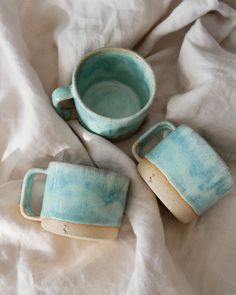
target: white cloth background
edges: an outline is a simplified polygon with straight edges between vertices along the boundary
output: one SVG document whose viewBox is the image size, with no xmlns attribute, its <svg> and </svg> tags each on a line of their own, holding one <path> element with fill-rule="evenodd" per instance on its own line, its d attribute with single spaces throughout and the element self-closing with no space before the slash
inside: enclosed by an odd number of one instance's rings
<svg viewBox="0 0 236 295">
<path fill-rule="evenodd" d="M 236 5 L 235 1 L 199 0 L 172 1 L 168 0 L 68 0 L 28 1 L 0 0 L 0 200 L 0 294 L 58 294 L 107 295 L 116 294 L 143 295 L 172 294 L 231 295 L 236 293 L 236 240 L 235 235 L 236 213 L 236 191 L 230 194 L 197 220 L 189 225 L 180 224 L 158 201 L 137 174 L 135 164 L 129 156 L 132 143 L 148 127 L 166 117 L 177 124 L 187 123 L 205 137 L 228 163 L 236 176 Z M 69 83 L 74 68 L 84 54 L 94 49 L 106 46 L 132 48 L 145 57 L 153 67 L 157 81 L 157 97 L 142 128 L 129 139 L 113 144 L 86 131 L 75 120 L 69 126 L 55 113 L 50 102 L 50 94 L 54 88 Z M 68 239 L 48 233 L 41 228 L 39 223 L 24 219 L 20 214 L 18 205 L 22 179 L 27 169 L 33 167 L 46 167 L 51 160 L 88 164 L 117 171 L 130 177 L 132 181 L 125 218 L 117 241 L 88 241 Z M 34 195 L 40 195 L 39 182 Z"/>
</svg>

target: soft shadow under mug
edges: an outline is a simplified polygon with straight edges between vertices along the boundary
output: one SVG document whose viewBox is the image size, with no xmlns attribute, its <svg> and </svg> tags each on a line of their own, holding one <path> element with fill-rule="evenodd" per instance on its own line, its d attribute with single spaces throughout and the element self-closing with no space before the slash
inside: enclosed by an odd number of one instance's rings
<svg viewBox="0 0 236 295">
<path fill-rule="evenodd" d="M 200 215 L 214 204 L 234 187 L 235 183 L 229 169 L 221 158 L 203 138 L 191 128 L 185 125 L 181 125 L 176 128 L 171 122 L 165 121 L 156 124 L 140 137 L 134 144 L 132 150 L 134 157 L 139 163 L 137 168 L 141 176 L 158 197 L 171 212 L 181 221 L 185 223 L 192 221 L 195 217 Z M 158 133 L 164 130 L 168 130 L 169 134 L 158 144 L 143 156 L 142 154 L 145 145 Z"/>
<path fill-rule="evenodd" d="M 50 162 L 49 166 L 46 170 L 34 168 L 29 170 L 24 177 L 20 205 L 21 213 L 25 218 L 41 222 L 41 226 L 48 231 L 61 235 L 72 237 L 106 239 L 112 239 L 116 238 L 121 224 L 123 213 L 125 208 L 129 179 L 116 173 L 88 166 L 74 165 L 66 163 Z M 35 214 L 30 205 L 31 190 L 33 177 L 39 173 L 46 174 L 46 179 L 41 212 L 39 217 Z"/>
</svg>

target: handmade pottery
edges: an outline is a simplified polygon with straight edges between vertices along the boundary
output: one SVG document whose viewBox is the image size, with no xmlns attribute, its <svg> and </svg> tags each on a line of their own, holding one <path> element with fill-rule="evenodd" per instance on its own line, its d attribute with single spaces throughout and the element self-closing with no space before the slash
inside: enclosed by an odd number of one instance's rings
<svg viewBox="0 0 236 295">
<path fill-rule="evenodd" d="M 78 115 L 79 121 L 90 130 L 107 138 L 122 138 L 133 132 L 140 126 L 153 102 L 156 90 L 155 77 L 149 65 L 139 55 L 132 51 L 119 48 L 104 48 L 95 51 L 86 56 L 78 65 L 73 74 L 72 80 L 72 84 L 54 90 L 52 94 L 52 99 L 53 105 L 59 114 L 65 119 L 72 119 L 72 113 L 67 109 L 63 109 L 63 104 L 67 101 L 73 98 Z"/>
<path fill-rule="evenodd" d="M 65 163 L 51 162 L 46 170 L 40 169 L 30 169 L 26 174 L 24 178 L 21 196 L 20 207 L 21 213 L 25 218 L 37 221 L 41 221 L 41 226 L 48 231 L 69 237 L 111 239 L 116 238 L 120 227 L 125 206 L 129 181 L 127 178 L 116 173 L 88 166 L 79 166 Z M 33 177 L 39 173 L 46 174 L 46 180 L 40 217 L 36 215 L 30 206 L 30 198 L 32 182 Z"/>
<path fill-rule="evenodd" d="M 234 187 L 235 183 L 229 169 L 220 157 L 206 141 L 192 129 L 185 125 L 181 125 L 176 128 L 171 122 L 161 122 L 155 125 L 139 138 L 134 144 L 132 150 L 134 156 L 139 163 L 137 169 L 142 177 L 158 197 L 173 214 L 182 222 L 187 223 L 203 213 Z M 158 144 L 150 151 L 143 156 L 141 156 L 144 146 L 158 133 L 163 130 L 169 130 L 169 134 Z"/>
</svg>

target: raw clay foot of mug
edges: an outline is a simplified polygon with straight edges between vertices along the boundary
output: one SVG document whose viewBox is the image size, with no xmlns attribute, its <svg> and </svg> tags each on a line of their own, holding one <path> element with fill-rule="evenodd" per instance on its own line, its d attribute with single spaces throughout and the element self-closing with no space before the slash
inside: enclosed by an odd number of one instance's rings
<svg viewBox="0 0 236 295">
<path fill-rule="evenodd" d="M 73 238 L 92 239 L 116 239 L 118 235 L 119 229 L 118 227 L 105 226 L 91 225 L 68 222 L 60 220 L 45 218 L 46 219 L 42 219 L 41 224 L 44 229 L 50 232 L 61 235 Z"/>
<path fill-rule="evenodd" d="M 139 172 L 142 177 L 152 190 L 162 202 L 172 213 L 178 220 L 184 223 L 188 223 L 195 219 L 198 215 L 194 212 L 191 206 L 185 201 L 168 180 L 166 176 L 155 166 L 150 162 L 145 159 L 138 164 L 137 168 Z"/>
</svg>

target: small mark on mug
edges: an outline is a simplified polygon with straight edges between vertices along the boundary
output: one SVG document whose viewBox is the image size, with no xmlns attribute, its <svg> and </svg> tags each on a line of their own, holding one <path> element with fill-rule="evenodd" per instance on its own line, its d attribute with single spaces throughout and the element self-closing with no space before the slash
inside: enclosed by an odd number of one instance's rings
<svg viewBox="0 0 236 295">
<path fill-rule="evenodd" d="M 68 227 L 65 223 L 64 226 L 63 230 L 65 234 L 69 234 Z"/>
</svg>

